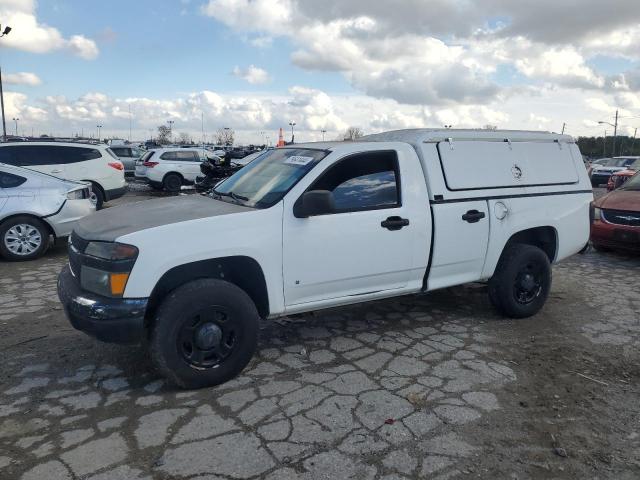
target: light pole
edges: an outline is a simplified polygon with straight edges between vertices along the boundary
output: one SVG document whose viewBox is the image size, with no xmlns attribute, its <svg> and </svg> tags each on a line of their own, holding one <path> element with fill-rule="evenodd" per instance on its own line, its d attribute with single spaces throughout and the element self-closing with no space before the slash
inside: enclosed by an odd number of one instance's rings
<svg viewBox="0 0 640 480">
<path fill-rule="evenodd" d="M 174 123 L 176 123 L 172 120 L 168 120 L 167 122 L 169 125 L 170 132 L 169 133 L 170 140 L 172 141 L 172 129 Z"/>
<path fill-rule="evenodd" d="M 296 122 L 294 121 L 292 121 L 288 123 L 291 127 L 291 131 L 292 133 L 291 141 L 292 145 L 294 142 L 294 127 L 296 126 Z"/>
<path fill-rule="evenodd" d="M 638 128 L 636 127 L 634 131 L 634 134 L 632 142 L 630 151 L 630 155 L 633 155 L 634 147 L 636 139 L 636 136 Z"/>
<path fill-rule="evenodd" d="M 102 125 L 96 125 L 97 131 L 97 138 L 98 142 L 100 142 L 101 136 L 101 128 L 104 126 Z"/>
<path fill-rule="evenodd" d="M 611 126 L 614 127 L 613 141 L 612 152 L 612 157 L 615 157 L 615 151 L 617 134 L 618 122 L 618 110 L 616 110 L 615 117 L 615 123 L 611 124 L 613 123 L 602 121 L 598 121 L 598 124 L 606 124 Z"/>
<path fill-rule="evenodd" d="M 18 134 L 18 121 L 21 120 L 17 117 L 15 117 L 12 119 L 15 123 L 15 135 L 17 138 Z"/>
<path fill-rule="evenodd" d="M 326 128 L 321 130 L 322 138 L 323 143 L 325 140 L 325 135 L 327 132 Z"/>
<path fill-rule="evenodd" d="M 5 119 L 4 100 L 2 82 L 2 74 L 0 68 L 0 103 L 2 115 L 3 135 L 3 141 L 7 142 L 6 141 L 6 123 Z M 0 30 L 2 30 L 0 37 L 3 37 L 11 32 L 11 27 L 6 26 L 3 31 L 0 24 Z"/>
</svg>

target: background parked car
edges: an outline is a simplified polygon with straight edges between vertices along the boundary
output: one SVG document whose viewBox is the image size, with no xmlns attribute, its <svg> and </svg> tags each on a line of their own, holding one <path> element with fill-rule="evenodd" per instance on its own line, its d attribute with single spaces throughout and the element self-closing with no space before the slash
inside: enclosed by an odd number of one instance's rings
<svg viewBox="0 0 640 480">
<path fill-rule="evenodd" d="M 111 150 L 104 144 L 53 142 L 22 142 L 18 143 L 0 144 L 0 163 L 25 167 L 64 179 L 91 182 L 92 190 L 96 197 L 96 208 L 101 209 L 103 203 L 122 196 L 126 191 L 126 185 L 123 165 Z"/>
<path fill-rule="evenodd" d="M 640 172 L 636 174 L 619 188 L 607 194 L 593 202 L 591 232 L 591 241 L 595 249 L 600 251 L 612 249 L 616 249 L 640 252 Z"/>
<path fill-rule="evenodd" d="M 183 185 L 193 184 L 201 172 L 200 165 L 205 158 L 217 158 L 205 149 L 201 148 L 187 148 L 173 147 L 153 150 L 148 152 L 140 159 L 136 163 L 135 175 L 136 179 L 144 180 L 156 189 L 164 189 L 171 192 L 178 192 Z"/>
<path fill-rule="evenodd" d="M 111 146 L 110 148 L 122 163 L 123 163 L 124 167 L 125 175 L 134 175 L 135 171 L 135 164 L 137 160 L 143 156 L 146 151 L 140 148 L 128 145 L 124 145 L 122 146 Z"/>
<path fill-rule="evenodd" d="M 633 163 L 640 158 L 640 157 L 615 157 L 605 164 L 593 168 L 590 175 L 592 185 L 596 187 L 603 184 L 607 184 L 609 179 L 613 173 L 625 170 Z"/>
<path fill-rule="evenodd" d="M 634 162 L 625 170 L 620 171 L 612 174 L 607 184 L 608 191 L 611 191 L 621 186 L 637 172 L 640 171 L 640 159 Z"/>
<path fill-rule="evenodd" d="M 55 238 L 68 236 L 79 219 L 95 211 L 95 197 L 92 196 L 90 184 L 70 181 L 23 168 L 0 163 L 0 255 L 10 260 L 31 260 L 44 254 L 48 247 L 51 235 Z"/>
</svg>

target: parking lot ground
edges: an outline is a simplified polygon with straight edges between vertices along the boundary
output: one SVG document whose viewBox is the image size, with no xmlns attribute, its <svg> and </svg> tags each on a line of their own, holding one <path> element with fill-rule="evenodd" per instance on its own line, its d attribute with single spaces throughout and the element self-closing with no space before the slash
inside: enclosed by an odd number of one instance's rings
<svg viewBox="0 0 640 480">
<path fill-rule="evenodd" d="M 483 284 L 474 284 L 421 295 L 371 303 L 265 323 L 257 356 L 237 379 L 219 387 L 193 391 L 176 390 L 156 376 L 143 349 L 102 344 L 72 329 L 56 299 L 55 280 L 66 259 L 64 244 L 57 246 L 42 259 L 24 263 L 0 263 L 0 479 L 218 479 L 263 478 L 272 480 L 303 479 L 501 478 L 640 479 L 640 258 L 588 252 L 555 266 L 553 287 L 548 303 L 539 315 L 525 320 L 504 320 L 491 309 Z M 132 192 L 121 201 L 137 200 Z"/>
</svg>

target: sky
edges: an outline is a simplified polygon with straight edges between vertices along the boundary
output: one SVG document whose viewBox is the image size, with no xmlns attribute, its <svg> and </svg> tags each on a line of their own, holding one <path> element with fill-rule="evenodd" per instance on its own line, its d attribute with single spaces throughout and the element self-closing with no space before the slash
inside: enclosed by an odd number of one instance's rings
<svg viewBox="0 0 640 480">
<path fill-rule="evenodd" d="M 0 0 L 0 24 L 13 30 L 0 39 L 0 65 L 3 77 L 7 133 L 14 133 L 17 120 L 19 135 L 97 135 L 98 124 L 103 137 L 130 138 L 143 141 L 171 120 L 174 134 L 187 133 L 197 141 L 211 140 L 217 128 L 234 128 L 239 143 L 276 142 L 280 126 L 290 138 L 289 122 L 295 122 L 296 141 L 333 139 L 351 125 L 370 133 L 403 128 L 437 127 L 480 128 L 489 125 L 507 129 L 562 130 L 572 135 L 612 135 L 613 127 L 598 121 L 613 123 L 616 110 L 620 111 L 619 133 L 632 135 L 640 123 L 640 7 L 637 0 L 263 0 L 45 0 Z"/>
</svg>

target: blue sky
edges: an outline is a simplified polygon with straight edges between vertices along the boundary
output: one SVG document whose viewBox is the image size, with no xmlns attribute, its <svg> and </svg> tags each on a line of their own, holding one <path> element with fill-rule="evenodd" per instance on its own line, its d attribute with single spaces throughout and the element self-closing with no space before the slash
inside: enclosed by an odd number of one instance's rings
<svg viewBox="0 0 640 480">
<path fill-rule="evenodd" d="M 2 53 L 5 69 L 13 71 L 27 71 L 36 73 L 43 81 L 42 85 L 29 91 L 41 95 L 64 95 L 72 98 L 81 92 L 98 91 L 121 97 L 142 96 L 156 98 L 165 98 L 182 93 L 208 89 L 221 92 L 254 92 L 267 91 L 285 94 L 290 86 L 301 84 L 333 93 L 353 93 L 353 89 L 338 72 L 308 72 L 294 66 L 289 60 L 291 46 L 287 39 L 276 39 L 270 48 L 263 49 L 252 46 L 238 34 L 213 18 L 202 15 L 199 8 L 202 2 L 162 2 L 151 0 L 92 2 L 90 13 L 84 8 L 89 2 L 77 0 L 57 0 L 38 3 L 38 18 L 43 23 L 56 26 L 66 37 L 77 32 L 95 39 L 100 49 L 100 57 L 95 61 L 88 62 L 62 51 L 42 55 L 12 50 Z M 270 71 L 272 80 L 266 85 L 249 85 L 231 74 L 233 67 L 255 65 Z"/>
<path fill-rule="evenodd" d="M 612 118 L 617 108 L 625 119 L 640 118 L 640 11 L 635 0 L 611 0 L 604 11 L 601 0 L 582 0 L 580 16 L 567 2 L 540 0 L 535 5 L 523 2 L 424 0 L 348 0 L 174 0 L 170 1 L 0 0 L 0 23 L 10 23 L 15 31 L 0 41 L 0 62 L 5 80 L 7 118 L 19 117 L 23 129 L 68 136 L 103 123 L 107 136 L 127 136 L 131 107 L 134 137 L 145 137 L 159 125 L 174 119 L 176 131 L 201 136 L 202 119 L 208 136 L 223 125 L 235 128 L 241 141 L 254 142 L 267 135 L 275 139 L 278 129 L 295 120 L 301 139 L 317 140 L 325 129 L 332 138 L 351 125 L 361 127 L 366 132 L 413 127 L 482 127 L 489 124 L 497 127 L 554 130 L 566 122 L 569 134 L 599 134 L 598 120 Z M 628 131 L 637 126 L 630 120 L 621 129 Z"/>
</svg>

